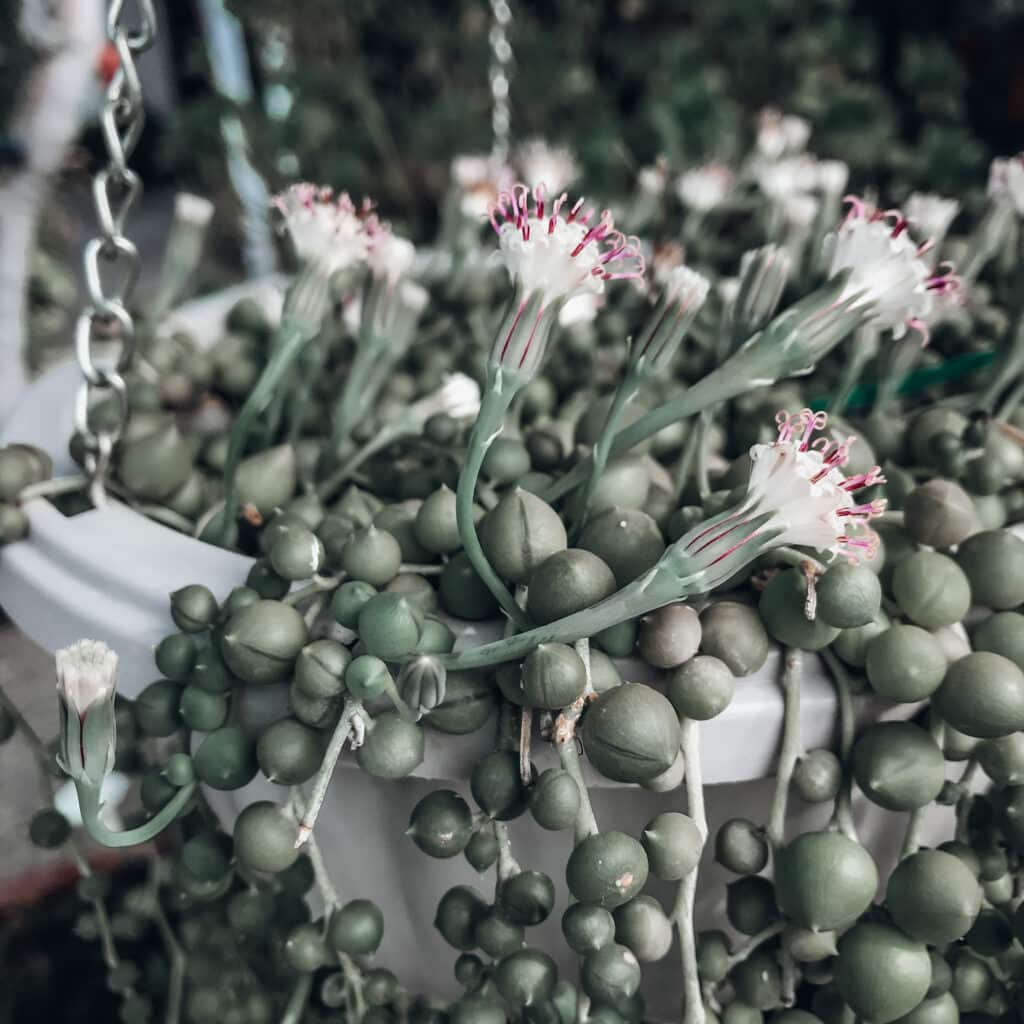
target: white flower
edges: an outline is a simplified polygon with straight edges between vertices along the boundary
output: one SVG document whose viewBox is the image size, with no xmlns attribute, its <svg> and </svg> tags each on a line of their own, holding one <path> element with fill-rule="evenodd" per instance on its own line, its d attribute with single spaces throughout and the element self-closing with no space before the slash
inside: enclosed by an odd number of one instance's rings
<svg viewBox="0 0 1024 1024">
<path fill-rule="evenodd" d="M 409 410 L 417 422 L 424 423 L 432 417 L 444 413 L 456 419 L 475 418 L 479 411 L 481 400 L 480 387 L 476 380 L 465 374 L 456 372 L 447 376 L 439 390 L 415 402 Z"/>
<path fill-rule="evenodd" d="M 907 219 L 897 210 L 879 211 L 869 207 L 856 197 L 846 197 L 852 208 L 828 242 L 829 277 L 845 270 L 851 274 L 839 302 L 860 293 L 871 308 L 871 323 L 879 329 L 891 329 L 896 338 L 902 337 L 909 328 L 918 329 L 927 340 L 927 322 L 935 305 L 936 296 L 956 292 L 960 283 L 947 264 L 932 270 L 924 257 L 931 245 L 930 241 L 917 246 L 909 236 Z"/>
<path fill-rule="evenodd" d="M 820 190 L 827 196 L 838 197 L 845 191 L 849 177 L 849 167 L 844 161 L 828 159 L 817 161 L 817 184 Z"/>
<path fill-rule="evenodd" d="M 371 271 L 375 276 L 385 279 L 392 285 L 412 270 L 416 257 L 416 248 L 409 240 L 395 235 L 389 231 L 381 231 L 372 238 L 367 260 Z"/>
<path fill-rule="evenodd" d="M 373 239 L 386 231 L 372 212 L 372 205 L 367 199 L 357 208 L 346 192 L 336 197 L 330 188 L 303 183 L 293 185 L 272 199 L 272 203 L 281 214 L 283 228 L 288 232 L 298 256 L 304 263 L 319 265 L 329 274 L 367 260 Z"/>
<path fill-rule="evenodd" d="M 653 284 L 664 286 L 675 269 L 681 266 L 685 261 L 685 249 L 680 243 L 673 241 L 660 241 L 654 245 L 651 255 L 651 265 Z"/>
<path fill-rule="evenodd" d="M 213 216 L 214 210 L 214 204 L 205 198 L 189 193 L 182 193 L 175 194 L 174 213 L 175 219 L 198 227 L 206 227 Z"/>
<path fill-rule="evenodd" d="M 771 510 L 772 516 L 766 529 L 782 529 L 782 533 L 773 539 L 774 545 L 797 545 L 844 555 L 853 563 L 870 554 L 877 548 L 877 538 L 867 527 L 869 521 L 885 512 L 885 500 L 862 503 L 856 501 L 853 492 L 884 481 L 877 467 L 865 474 L 846 477 L 841 470 L 848 460 L 848 449 L 853 439 L 838 444 L 823 436 L 812 443 L 812 435 L 827 425 L 827 414 L 806 409 L 794 416 L 784 412 L 778 414 L 779 439 L 771 444 L 755 444 L 750 451 L 752 466 L 748 487 L 748 497 L 760 511 Z"/>
<path fill-rule="evenodd" d="M 685 206 L 697 212 L 707 212 L 719 206 L 730 192 L 733 185 L 733 172 L 722 163 L 711 163 L 685 172 L 678 178 L 676 185 L 677 194 Z"/>
<path fill-rule="evenodd" d="M 905 205 L 906 217 L 924 236 L 931 239 L 936 244 L 945 237 L 960 208 L 959 201 L 931 193 L 914 192 L 909 196 Z"/>
<path fill-rule="evenodd" d="M 454 158 L 451 170 L 452 179 L 461 194 L 460 206 L 464 215 L 474 219 L 485 215 L 490 204 L 495 201 L 503 190 L 510 189 L 516 181 L 511 167 L 488 155 L 465 154 Z"/>
<path fill-rule="evenodd" d="M 718 279 L 716 286 L 716 290 L 721 300 L 724 305 L 730 305 L 735 302 L 738 297 L 741 285 L 741 281 L 739 277 L 726 277 Z"/>
<path fill-rule="evenodd" d="M 640 168 L 637 177 L 637 188 L 643 195 L 658 199 L 663 195 L 668 180 L 668 168 L 665 160 L 660 158 L 654 164 Z"/>
<path fill-rule="evenodd" d="M 704 276 L 682 264 L 668 273 L 662 291 L 649 319 L 631 346 L 630 364 L 639 374 L 658 373 L 667 368 L 707 299 L 710 283 Z"/>
<path fill-rule="evenodd" d="M 813 192 L 819 186 L 819 171 L 818 162 L 808 153 L 776 161 L 759 160 L 754 165 L 754 175 L 761 192 L 772 201 L 781 205 L 793 197 Z"/>
<path fill-rule="evenodd" d="M 97 703 L 111 700 L 115 692 L 118 660 L 117 654 L 103 642 L 84 639 L 55 652 L 55 659 L 58 691 L 62 698 L 79 716 L 83 716 Z"/>
<path fill-rule="evenodd" d="M 770 444 L 755 444 L 750 450 L 752 465 L 746 498 L 738 508 L 696 528 L 678 542 L 683 554 L 701 563 L 708 574 L 730 574 L 768 545 L 772 547 L 790 545 L 828 551 L 854 562 L 871 557 L 877 547 L 877 538 L 867 525 L 885 510 L 884 500 L 858 504 L 853 492 L 884 481 L 877 467 L 865 474 L 846 477 L 841 468 L 847 463 L 849 442 L 837 444 L 824 437 L 812 442 L 813 434 L 825 426 L 828 415 L 804 410 L 794 416 L 784 412 L 778 414 L 779 438 Z"/>
<path fill-rule="evenodd" d="M 102 641 L 80 640 L 69 647 L 56 651 L 55 659 L 60 718 L 58 759 L 62 767 L 75 782 L 98 787 L 113 768 L 115 758 L 116 724 L 114 710 L 118 658 L 116 653 Z"/>
<path fill-rule="evenodd" d="M 538 292 L 542 297 L 542 306 L 567 300 L 581 293 L 603 294 L 606 281 L 643 277 L 644 263 L 638 239 L 628 238 L 615 229 L 612 215 L 607 210 L 595 217 L 593 211 L 584 210 L 582 198 L 566 210 L 567 201 L 564 194 L 549 205 L 542 187 L 531 190 L 520 184 L 512 190 L 503 192 L 489 210 L 490 220 L 499 238 L 497 258 L 526 296 Z"/>
<path fill-rule="evenodd" d="M 663 297 L 681 311 L 699 310 L 705 303 L 711 285 L 704 276 L 686 265 L 674 267 L 667 275 L 664 284 Z"/>
<path fill-rule="evenodd" d="M 1024 217 L 1024 152 L 1011 157 L 993 159 L 991 164 L 988 186 L 988 192 L 990 196 L 1008 201 L 1018 215 Z"/>
<path fill-rule="evenodd" d="M 775 108 L 765 108 L 760 112 L 758 120 L 757 147 L 761 154 L 771 160 L 777 160 L 786 154 L 799 152 L 804 149 L 811 133 L 811 126 L 806 120 L 794 115 L 783 115 Z"/>
<path fill-rule="evenodd" d="M 563 327 L 570 327 L 575 325 L 592 323 L 595 319 L 599 310 L 605 301 L 603 296 L 592 292 L 584 292 L 576 295 L 564 303 L 559 312 L 558 323 Z"/>
<path fill-rule="evenodd" d="M 543 184 L 551 195 L 559 194 L 578 177 L 579 169 L 572 152 L 568 148 L 550 146 L 544 139 L 534 139 L 526 142 L 518 150 L 517 161 L 524 183 L 531 187 Z"/>
<path fill-rule="evenodd" d="M 781 208 L 786 222 L 793 227 L 801 229 L 809 228 L 813 223 L 818 211 L 820 204 L 818 199 L 812 195 L 806 194 L 795 194 L 787 197 L 781 202 Z"/>
</svg>

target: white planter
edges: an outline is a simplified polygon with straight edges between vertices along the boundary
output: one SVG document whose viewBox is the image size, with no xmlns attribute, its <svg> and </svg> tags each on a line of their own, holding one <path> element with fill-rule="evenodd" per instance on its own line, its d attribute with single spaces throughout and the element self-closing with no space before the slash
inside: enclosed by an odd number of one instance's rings
<svg viewBox="0 0 1024 1024">
<path fill-rule="evenodd" d="M 0 555 L 0 603 L 22 630 L 49 652 L 87 635 L 108 642 L 121 656 L 120 687 L 132 697 L 157 677 L 152 653 L 156 643 L 175 628 L 169 616 L 168 593 L 191 582 L 203 582 L 221 599 L 244 579 L 252 560 L 193 540 L 143 517 L 119 502 L 67 519 L 42 499 L 26 506 L 32 528 L 28 540 L 5 547 Z M 443 944 L 432 925 L 438 899 L 449 886 L 466 882 L 486 891 L 493 882 L 478 878 L 463 858 L 436 862 L 419 853 L 403 833 L 416 800 L 442 782 L 466 793 L 464 782 L 477 758 L 492 744 L 489 729 L 468 737 L 443 736 L 428 730 L 426 758 L 414 777 L 397 783 L 372 779 L 343 759 L 319 821 L 316 834 L 342 898 L 372 897 L 383 908 L 387 929 L 378 962 L 392 968 L 407 986 L 448 995 L 457 989 L 451 972 L 456 954 Z M 774 651 L 760 672 L 739 681 L 733 703 L 724 714 L 700 727 L 711 836 L 722 822 L 737 815 L 763 821 L 767 815 L 783 711 L 778 683 L 779 651 Z M 27 391 L 0 433 L 0 443 L 18 441 L 36 444 L 53 456 L 56 475 L 75 471 L 67 452 L 73 396 L 79 380 L 77 367 L 69 364 L 46 375 Z M 536 935 L 570 977 L 577 965 L 558 934 L 560 914 L 567 901 L 563 873 L 571 836 L 544 832 L 526 818 L 512 824 L 513 845 L 523 864 L 549 873 L 559 888 L 559 906 Z M 600 824 L 636 834 L 660 810 L 685 808 L 681 791 L 661 796 L 591 775 L 593 803 Z M 835 731 L 835 695 L 817 657 L 806 655 L 802 688 L 801 724 L 806 748 L 831 744 Z M 900 843 L 906 816 L 886 813 L 858 798 L 854 807 L 862 836 L 886 872 Z M 663 962 L 645 967 L 645 988 L 652 1017 L 677 1020 L 680 991 L 677 953 L 673 951 Z M 243 290 L 236 289 L 184 306 L 177 316 L 203 343 L 215 340 L 225 311 Z M 697 913 L 700 927 L 724 926 L 725 883 L 732 878 L 704 856 Z M 229 830 L 237 810 L 255 798 L 285 799 L 283 791 L 262 779 L 235 793 L 210 793 L 211 801 Z M 243 718 L 255 725 L 267 715 L 267 703 L 283 708 L 283 687 L 242 701 Z M 805 807 L 793 796 L 790 835 L 821 826 L 828 814 L 821 808 Z M 937 807 L 927 823 L 923 842 L 951 836 L 953 812 Z M 633 681 L 647 681 L 652 671 L 638 662 L 626 662 L 625 675 Z M 281 301 L 276 290 L 266 284 L 254 286 L 270 308 Z M 671 889 L 652 883 L 652 892 L 671 903 Z M 860 714 L 878 717 L 881 707 L 862 704 Z M 545 749 L 536 756 L 541 769 L 554 761 Z M 461 643 L 472 642 L 471 630 L 465 630 Z"/>
</svg>

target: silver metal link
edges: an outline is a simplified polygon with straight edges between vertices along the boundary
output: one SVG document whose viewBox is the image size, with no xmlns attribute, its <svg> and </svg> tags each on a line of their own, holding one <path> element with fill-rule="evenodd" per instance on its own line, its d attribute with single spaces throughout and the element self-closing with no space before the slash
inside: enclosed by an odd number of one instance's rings
<svg viewBox="0 0 1024 1024">
<path fill-rule="evenodd" d="M 508 158 L 511 121 L 510 95 L 510 80 L 513 55 L 508 36 L 508 27 L 512 19 L 510 0 L 490 0 L 493 21 L 489 37 L 491 50 L 490 80 L 492 99 L 492 156 L 496 164 L 504 164 Z"/>
<path fill-rule="evenodd" d="M 117 52 L 119 64 L 107 87 L 100 119 L 108 163 L 93 176 L 93 199 L 100 233 L 87 243 L 83 255 L 85 281 L 89 302 L 77 319 L 74 330 L 74 349 L 83 379 L 75 400 L 74 425 L 84 444 L 86 470 L 93 502 L 99 506 L 104 500 L 104 484 L 115 446 L 123 433 L 129 413 L 127 385 L 124 376 L 134 358 L 136 329 L 128 306 L 139 275 L 139 253 L 134 243 L 123 234 L 126 218 L 142 191 L 141 177 L 127 165 L 140 138 L 145 120 L 141 82 L 134 58 L 153 44 L 158 29 L 153 0 L 135 0 L 136 24 L 128 25 L 125 0 L 108 0 L 106 36 Z M 114 401 L 114 415 L 94 430 L 89 411 L 99 401 Z"/>
</svg>

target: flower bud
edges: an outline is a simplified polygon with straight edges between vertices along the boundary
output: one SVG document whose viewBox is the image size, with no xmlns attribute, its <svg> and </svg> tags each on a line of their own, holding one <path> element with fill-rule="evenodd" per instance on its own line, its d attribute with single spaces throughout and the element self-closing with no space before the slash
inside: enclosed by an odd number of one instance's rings
<svg viewBox="0 0 1024 1024">
<path fill-rule="evenodd" d="M 765 325 L 775 313 L 785 287 L 791 267 L 791 258 L 785 249 L 773 244 L 743 253 L 740 265 L 739 289 L 730 315 L 733 345 L 737 345 Z"/>
<path fill-rule="evenodd" d="M 630 349 L 630 369 L 638 374 L 661 373 L 668 367 L 697 315 L 705 303 L 709 289 L 709 282 L 700 274 L 685 266 L 678 266 L 669 273 L 661 296 L 641 334 Z"/>
<path fill-rule="evenodd" d="M 419 717 L 435 708 L 444 701 L 446 690 L 446 670 L 437 659 L 426 655 L 421 655 L 404 665 L 398 679 L 398 691 L 401 698 Z"/>
<path fill-rule="evenodd" d="M 59 760 L 62 769 L 75 781 L 98 787 L 113 768 L 115 756 L 116 730 L 114 708 L 118 656 L 103 641 L 81 640 L 68 647 L 57 651 L 55 656 L 60 715 Z"/>
</svg>

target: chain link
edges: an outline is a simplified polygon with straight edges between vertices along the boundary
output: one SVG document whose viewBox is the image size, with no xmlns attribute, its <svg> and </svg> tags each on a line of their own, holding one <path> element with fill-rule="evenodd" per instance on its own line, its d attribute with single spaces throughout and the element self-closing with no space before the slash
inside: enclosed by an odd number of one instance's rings
<svg viewBox="0 0 1024 1024">
<path fill-rule="evenodd" d="M 131 365 L 135 349 L 136 329 L 128 305 L 139 275 L 139 253 L 134 243 L 123 234 L 126 216 L 142 192 L 141 177 L 127 165 L 141 135 L 145 119 L 141 84 L 134 57 L 152 46 L 158 29 L 152 0 L 135 0 L 137 23 L 128 26 L 124 0 L 109 0 L 105 34 L 117 53 L 119 65 L 107 87 L 100 119 L 108 164 L 94 175 L 92 192 L 100 234 L 88 242 L 82 255 L 88 302 L 76 321 L 74 332 L 75 353 L 83 379 L 75 401 L 74 424 L 84 443 L 85 463 L 94 505 L 104 503 L 103 487 L 115 443 L 121 438 L 128 416 L 127 386 L 123 374 Z M 103 398 L 114 402 L 114 415 L 95 430 L 90 421 L 90 409 Z"/>
<path fill-rule="evenodd" d="M 135 26 L 126 25 L 125 0 L 110 0 L 106 13 L 106 35 L 118 53 L 118 68 L 106 89 L 99 121 L 106 150 L 106 164 L 92 179 L 92 198 L 100 233 L 86 245 L 83 255 L 86 291 L 90 300 L 75 323 L 75 354 L 83 378 L 75 402 L 75 427 L 84 442 L 86 471 L 93 505 L 103 504 L 103 482 L 109 470 L 114 449 L 128 421 L 128 388 L 124 378 L 135 352 L 135 324 L 127 306 L 138 279 L 138 251 L 124 233 L 125 218 L 142 191 L 142 180 L 128 165 L 145 123 L 141 86 L 134 56 L 151 47 L 157 36 L 157 17 L 152 0 L 135 0 L 137 15 Z M 88 413 L 100 398 L 114 401 L 114 415 L 94 430 Z"/>
<path fill-rule="evenodd" d="M 493 21 L 489 37 L 491 52 L 490 80 L 492 99 L 492 156 L 495 164 L 505 164 L 509 150 L 511 115 L 509 96 L 511 68 L 513 55 L 508 36 L 508 27 L 512 19 L 510 0 L 490 0 Z"/>
</svg>

